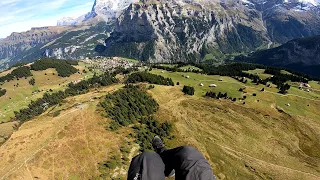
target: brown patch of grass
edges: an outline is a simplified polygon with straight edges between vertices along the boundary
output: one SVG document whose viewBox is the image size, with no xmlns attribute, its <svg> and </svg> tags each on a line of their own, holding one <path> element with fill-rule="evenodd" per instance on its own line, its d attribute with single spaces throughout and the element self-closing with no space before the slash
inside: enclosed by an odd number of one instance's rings
<svg viewBox="0 0 320 180">
<path fill-rule="evenodd" d="M 58 178 L 67 179 L 71 177 L 81 177 L 81 179 L 89 179 L 100 175 L 97 163 L 108 160 L 114 152 L 118 152 L 125 139 L 131 131 L 124 129 L 118 132 L 110 132 L 105 129 L 109 121 L 96 112 L 96 105 L 99 100 L 90 101 L 93 96 L 103 95 L 92 92 L 88 94 L 67 99 L 65 104 L 57 108 L 65 109 L 56 117 L 52 117 L 45 113 L 39 117 L 22 125 L 3 146 L 0 147 L 0 177 L 9 178 L 31 178 L 30 173 L 33 178 L 37 177 L 47 179 L 53 179 Z M 101 93 L 107 93 L 108 90 L 113 90 L 113 86 L 100 89 Z M 83 102 L 82 107 L 73 106 L 78 102 Z"/>
</svg>

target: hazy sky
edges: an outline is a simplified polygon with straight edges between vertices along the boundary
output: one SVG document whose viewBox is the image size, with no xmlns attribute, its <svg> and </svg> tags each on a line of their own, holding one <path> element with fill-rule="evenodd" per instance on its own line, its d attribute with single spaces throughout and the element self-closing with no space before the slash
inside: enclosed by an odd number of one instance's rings
<svg viewBox="0 0 320 180">
<path fill-rule="evenodd" d="M 77 17 L 91 11 L 92 5 L 93 7 L 94 0 L 0 0 L 0 38 L 4 38 L 9 35 L 13 32 L 20 32 L 28 30 L 32 27 L 52 26 L 56 25 L 57 21 L 58 20 L 64 17 Z"/>
</svg>

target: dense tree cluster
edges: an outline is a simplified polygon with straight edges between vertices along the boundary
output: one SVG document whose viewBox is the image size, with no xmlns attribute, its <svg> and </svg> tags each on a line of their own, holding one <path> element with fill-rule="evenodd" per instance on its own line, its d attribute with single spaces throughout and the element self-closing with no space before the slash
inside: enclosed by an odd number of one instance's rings
<svg viewBox="0 0 320 180">
<path fill-rule="evenodd" d="M 68 87 L 65 91 L 59 91 L 55 93 L 50 94 L 46 93 L 43 97 L 35 101 L 31 101 L 27 108 L 23 109 L 18 112 L 15 111 L 15 118 L 21 122 L 23 122 L 31 119 L 41 114 L 47 109 L 53 106 L 58 104 L 64 99 L 70 96 L 72 96 L 85 93 L 92 87 L 109 85 L 115 82 L 117 82 L 117 79 L 112 76 L 108 74 L 106 74 L 99 76 L 95 76 L 89 80 L 83 81 L 77 84 L 70 83 Z"/>
<path fill-rule="evenodd" d="M 1 77 L 0 78 L 0 82 L 10 81 L 16 78 L 20 78 L 32 76 L 32 74 L 29 67 L 25 66 L 22 66 L 15 69 L 10 73 L 5 76 Z"/>
<path fill-rule="evenodd" d="M 113 120 L 110 125 L 110 130 L 115 130 L 120 127 L 135 124 L 133 127 L 136 133 L 136 141 L 140 146 L 140 151 L 152 150 L 151 140 L 156 134 L 162 138 L 168 138 L 170 135 L 172 129 L 172 125 L 167 122 L 161 123 L 154 118 L 153 115 L 157 110 L 158 106 L 157 102 L 142 89 L 138 86 L 130 85 L 126 85 L 124 89 L 118 91 L 113 94 L 107 95 L 104 101 L 100 103 L 106 113 L 106 116 Z"/>
<path fill-rule="evenodd" d="M 126 82 L 127 83 L 128 83 L 147 82 L 153 84 L 165 85 L 170 86 L 174 86 L 174 83 L 171 78 L 165 78 L 162 76 L 153 74 L 146 72 L 138 72 L 131 74 L 128 78 Z"/>
<path fill-rule="evenodd" d="M 6 93 L 6 89 L 4 89 L 0 88 L 0 97 L 5 95 Z"/>
<path fill-rule="evenodd" d="M 36 71 L 40 71 L 45 70 L 51 68 L 55 68 L 58 73 L 59 76 L 64 77 L 68 77 L 78 71 L 77 69 L 72 66 L 74 65 L 78 65 L 78 61 L 74 61 L 58 60 L 56 59 L 44 58 L 34 62 L 35 63 L 31 65 L 31 69 Z"/>
<path fill-rule="evenodd" d="M 155 120 L 153 116 L 149 116 L 151 117 L 147 117 L 141 118 L 140 122 L 141 124 L 133 126 L 136 133 L 136 142 L 139 144 L 141 152 L 146 151 L 152 151 L 153 149 L 152 144 L 152 140 L 155 135 L 159 136 L 162 138 L 170 138 L 171 133 L 172 129 L 172 125 L 168 122 L 160 123 L 159 121 Z"/>
<path fill-rule="evenodd" d="M 286 94 L 290 88 L 291 86 L 288 84 L 281 84 L 279 85 L 278 86 L 279 91 L 280 89 L 279 93 Z"/>
<path fill-rule="evenodd" d="M 118 91 L 113 94 L 107 95 L 104 101 L 99 104 L 106 110 L 107 116 L 113 120 L 110 127 L 113 131 L 122 126 L 127 126 L 131 124 L 136 123 L 141 117 L 149 116 L 154 113 L 158 109 L 158 105 L 156 101 L 143 90 L 136 86 L 131 85 L 127 85 L 124 89 Z"/>
<path fill-rule="evenodd" d="M 29 80 L 29 84 L 33 86 L 35 85 L 35 80 L 36 79 L 32 78 Z"/>
<path fill-rule="evenodd" d="M 281 69 L 276 67 L 272 67 L 256 64 L 245 63 L 241 63 L 237 62 L 239 63 L 234 63 L 223 65 L 217 67 L 209 65 L 201 64 L 195 65 L 202 69 L 204 73 L 211 75 L 217 75 L 234 77 L 238 76 L 239 77 L 246 77 L 251 79 L 256 83 L 261 82 L 261 84 L 265 84 L 265 80 L 261 80 L 259 76 L 243 72 L 244 71 L 252 70 L 257 69 L 266 69 L 265 73 L 274 75 L 273 78 L 267 80 L 271 81 L 280 79 L 282 82 L 289 81 L 289 80 L 293 82 L 306 82 L 306 83 L 313 78 L 309 76 L 302 73 L 297 72 L 290 70 L 286 70 L 293 74 L 285 74 L 281 73 Z"/>
<path fill-rule="evenodd" d="M 99 76 L 96 75 L 96 74 L 91 78 L 87 80 L 85 80 L 75 84 L 74 83 L 70 83 L 65 91 L 65 93 L 69 96 L 73 96 L 86 93 L 87 92 L 92 88 L 97 88 L 103 86 L 105 86 L 118 82 L 118 78 L 117 80 L 114 76 L 107 73 L 104 74 Z"/>
<path fill-rule="evenodd" d="M 119 67 L 117 68 L 113 71 L 113 73 L 118 74 L 130 74 L 131 72 L 138 71 L 138 68 L 134 67 L 130 68 L 128 68 Z"/>
<path fill-rule="evenodd" d="M 218 99 L 229 99 L 233 101 L 236 101 L 237 99 L 238 98 L 229 97 L 227 93 L 218 92 L 220 93 L 216 94 L 215 92 L 209 91 L 208 93 L 207 91 L 205 96 L 208 97 Z"/>
<path fill-rule="evenodd" d="M 184 86 L 182 92 L 183 90 L 184 94 L 190 95 L 194 95 L 195 91 L 194 87 L 188 86 Z"/>
<path fill-rule="evenodd" d="M 253 70 L 258 68 L 262 68 L 265 66 L 260 65 L 244 63 L 232 63 L 230 64 L 222 65 L 217 67 L 212 65 L 202 64 L 195 65 L 197 66 L 197 67 L 202 69 L 205 74 L 211 75 L 215 75 L 228 76 L 232 77 L 234 76 L 247 77 L 249 78 L 254 75 L 247 73 L 242 72 L 244 71 Z"/>
<path fill-rule="evenodd" d="M 152 68 L 160 69 L 173 72 L 188 72 L 198 73 L 202 72 L 198 69 L 182 69 L 180 68 L 189 64 L 180 63 L 177 65 L 172 67 L 160 65 L 161 64 L 152 65 Z"/>
</svg>

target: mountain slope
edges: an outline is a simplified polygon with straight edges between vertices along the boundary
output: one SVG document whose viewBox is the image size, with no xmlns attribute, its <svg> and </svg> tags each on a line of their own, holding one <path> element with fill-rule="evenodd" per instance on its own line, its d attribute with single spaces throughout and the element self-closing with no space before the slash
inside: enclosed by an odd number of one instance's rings
<svg viewBox="0 0 320 180">
<path fill-rule="evenodd" d="M 73 29 L 73 27 L 61 26 L 63 27 L 51 27 L 33 28 L 30 30 L 26 32 L 20 33 L 12 33 L 11 35 L 4 39 L 0 40 L 0 60 L 10 59 L 17 56 L 22 53 L 32 48 L 34 48 L 38 46 L 39 45 L 47 43 L 60 36 L 62 33 L 67 31 Z M 0 63 L 0 66 L 4 67 L 4 65 Z"/>
<path fill-rule="evenodd" d="M 320 65 L 320 36 L 314 36 L 316 37 L 302 38 L 293 40 L 286 43 L 276 48 L 266 50 L 258 51 L 249 55 L 248 57 L 237 57 L 236 60 L 251 62 L 268 65 L 275 66 L 279 66 L 293 69 L 295 70 L 304 72 L 311 75 L 316 76 L 320 78 L 320 71 L 319 73 Z"/>
<path fill-rule="evenodd" d="M 279 1 L 273 0 L 265 2 L 259 1 L 243 1 L 239 2 L 199 0 L 195 1 L 180 1 L 174 0 L 164 1 L 162 0 L 158 1 L 146 0 L 139 3 L 134 3 L 126 9 L 122 15 L 117 19 L 115 30 L 107 40 L 105 50 L 102 54 L 108 56 L 124 56 L 132 58 L 137 58 L 143 61 L 158 62 L 174 62 L 181 61 L 186 62 L 190 61 L 194 62 L 198 62 L 205 59 L 215 60 L 217 62 L 221 61 L 223 54 L 230 54 L 247 52 L 270 47 L 273 45 L 281 44 L 294 38 L 310 36 L 320 34 L 320 26 L 316 25 L 320 23 L 319 8 L 307 2 L 309 9 L 301 10 L 296 7 L 299 3 L 290 1 L 286 3 Z"/>
<path fill-rule="evenodd" d="M 87 57 L 99 55 L 94 52 L 96 46 L 100 44 L 104 44 L 104 40 L 107 36 L 106 30 L 108 32 L 112 31 L 112 24 L 107 26 L 104 21 L 96 22 L 94 21 L 87 25 L 84 24 L 80 26 L 66 26 L 71 29 L 56 35 L 55 37 L 42 42 L 36 43 L 32 46 L 18 52 L 7 57 L 10 60 L 3 60 L 3 64 L 0 64 L 0 69 L 10 66 L 18 62 L 22 61 L 27 62 L 31 62 L 40 58 L 41 57 L 54 57 L 60 59 L 83 59 Z M 17 43 L 16 45 L 18 49 L 25 44 L 23 43 Z M 22 41 L 25 39 L 21 39 Z"/>
<path fill-rule="evenodd" d="M 318 5 L 318 1 L 274 0 L 267 1 L 257 0 L 228 1 L 220 0 L 207 0 L 160 0 L 156 1 L 152 0 L 95 0 L 92 11 L 74 20 L 67 18 L 60 22 L 60 26 L 66 23 L 71 30 L 50 35 L 43 42 L 33 38 L 29 44 L 29 38 L 22 35 L 20 41 L 14 40 L 0 40 L 0 69 L 21 60 L 32 61 L 44 55 L 50 57 L 74 59 L 95 55 L 114 56 L 121 56 L 138 59 L 142 61 L 157 62 L 197 62 L 209 60 L 219 64 L 236 55 L 277 46 L 295 38 L 314 36 L 320 34 L 320 9 Z M 115 23 L 113 31 L 113 25 L 106 27 L 105 32 L 114 32 L 103 38 L 103 27 L 99 26 L 98 31 L 93 33 L 90 29 L 94 28 L 83 28 L 81 32 L 73 26 L 85 26 L 90 24 L 96 25 L 90 21 L 101 21 L 106 21 L 110 24 Z M 91 43 L 79 45 L 75 39 L 86 39 L 91 38 Z M 62 37 L 63 40 L 53 46 L 55 40 Z M 87 44 L 91 48 L 84 48 Z M 100 34 L 99 38 L 92 38 L 97 36 Z"/>
<path fill-rule="evenodd" d="M 257 20 L 254 15 L 259 16 L 255 10 L 241 9 L 239 11 L 238 7 L 245 7 L 238 4 L 231 4 L 224 8 L 221 3 L 206 1 L 202 1 L 198 3 L 187 1 L 174 1 L 146 1 L 143 3 L 132 4 L 117 20 L 115 29 L 110 38 L 106 40 L 106 48 L 105 55 L 118 55 L 127 56 L 140 59 L 144 61 L 149 60 L 152 62 L 193 61 L 198 61 L 205 55 L 211 51 L 216 50 L 220 53 L 230 53 L 248 51 L 264 46 L 268 44 L 267 34 L 263 31 L 264 27 L 262 23 Z"/>
</svg>

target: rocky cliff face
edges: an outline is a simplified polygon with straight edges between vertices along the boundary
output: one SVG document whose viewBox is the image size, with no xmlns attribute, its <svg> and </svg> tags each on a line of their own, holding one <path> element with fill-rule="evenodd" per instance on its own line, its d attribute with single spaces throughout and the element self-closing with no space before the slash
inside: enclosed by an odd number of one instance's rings
<svg viewBox="0 0 320 180">
<path fill-rule="evenodd" d="M 156 1 L 152 0 L 144 0 L 129 6 L 117 20 L 115 29 L 110 38 L 106 40 L 106 49 L 102 54 L 109 56 L 126 56 L 132 58 L 137 58 L 144 61 L 159 62 L 192 61 L 195 62 L 203 60 L 215 60 L 217 63 L 222 54 L 230 54 L 254 51 L 261 48 L 266 48 L 283 43 L 294 38 L 309 36 L 320 34 L 320 25 L 312 25 L 320 21 L 318 7 L 310 3 L 300 3 L 299 9 L 297 1 L 289 1 L 285 2 L 277 0 L 265 1 L 256 0 L 248 1 L 223 1 L 197 0 L 193 1 L 187 0 L 160 0 Z"/>
<path fill-rule="evenodd" d="M 44 46 L 40 49 L 41 55 L 47 57 L 52 57 L 60 59 L 83 59 L 87 57 L 91 57 L 99 55 L 95 51 L 96 46 L 100 44 L 104 46 L 104 41 L 113 28 L 112 24 L 105 25 L 107 24 L 104 22 L 100 22 L 92 26 L 88 26 L 82 29 L 76 31 L 72 31 L 65 34 L 55 41 Z M 35 55 L 38 53 L 34 53 Z"/>
<path fill-rule="evenodd" d="M 299 1 L 293 0 L 280 1 L 276 0 L 271 0 L 264 3 L 256 3 L 255 8 L 262 12 L 263 20 L 267 29 L 270 40 L 276 43 L 284 43 L 288 41 L 296 38 L 312 36 L 319 35 L 320 33 L 320 25 L 319 27 L 320 19 L 320 8 L 318 5 L 318 1 L 310 0 Z"/>
<path fill-rule="evenodd" d="M 258 20 L 262 18 L 258 11 L 246 8 L 241 4 L 237 3 L 225 4 L 218 2 L 206 0 L 198 1 L 149 1 L 147 0 L 142 3 L 137 3 L 133 4 L 118 18 L 115 29 L 110 38 L 106 40 L 106 48 L 105 55 L 124 55 L 133 58 L 138 58 L 145 61 L 158 62 L 187 61 L 198 61 L 203 58 L 208 54 L 215 51 L 220 54 L 248 51 L 261 47 L 266 46 L 269 42 L 265 28 L 262 22 Z"/>
<path fill-rule="evenodd" d="M 12 33 L 11 35 L 4 39 L 0 40 L 0 64 L 4 65 L 4 63 L 1 63 L 12 58 L 17 56 L 31 49 L 43 44 L 47 43 L 58 37 L 64 32 L 69 30 L 73 28 L 71 27 L 42 27 L 40 28 L 33 28 L 30 30 L 26 32 L 20 33 Z"/>
<path fill-rule="evenodd" d="M 20 61 L 31 62 L 41 57 L 52 57 L 60 59 L 80 59 L 91 56 L 96 56 L 95 47 L 99 44 L 104 44 L 104 40 L 106 39 L 108 34 L 112 29 L 112 24 L 107 26 L 105 22 L 92 22 L 88 25 L 61 27 L 37 29 L 37 30 L 34 29 L 25 33 L 20 33 L 19 36 L 14 34 L 0 42 L 0 52 L 2 52 L 2 60 L 0 60 L 0 69 L 3 69 Z M 55 30 L 60 29 L 60 31 L 48 30 L 53 29 Z"/>
</svg>

